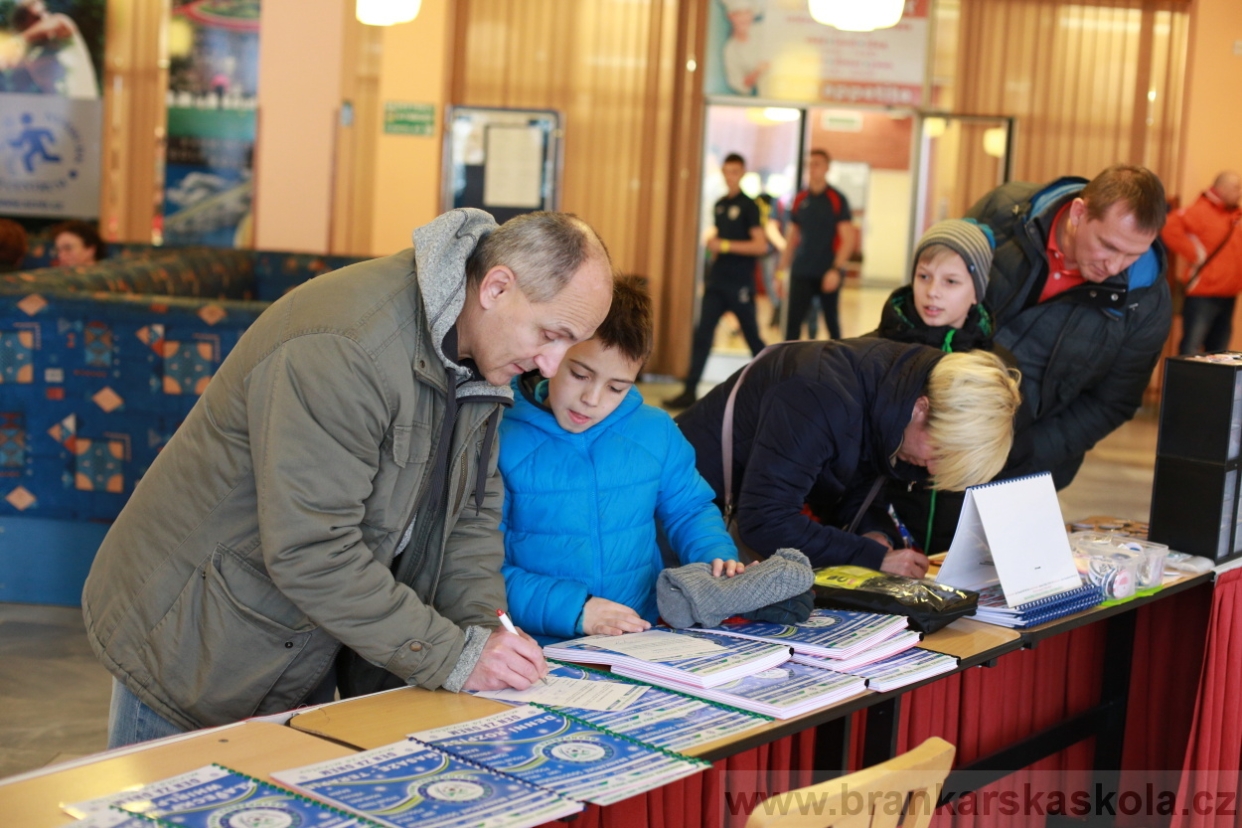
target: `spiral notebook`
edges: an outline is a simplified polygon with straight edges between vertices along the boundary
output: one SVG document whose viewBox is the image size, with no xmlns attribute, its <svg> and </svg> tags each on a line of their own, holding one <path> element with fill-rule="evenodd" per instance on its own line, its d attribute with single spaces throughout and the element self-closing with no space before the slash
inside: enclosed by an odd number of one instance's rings
<svg viewBox="0 0 1242 828">
<path fill-rule="evenodd" d="M 1093 584 L 1084 584 L 1078 588 L 1013 607 L 1008 605 L 998 584 L 981 590 L 976 619 L 1013 628 L 1028 628 L 1084 610 L 1100 604 L 1105 597 L 1102 588 Z"/>
<path fill-rule="evenodd" d="M 978 591 L 999 583 L 1007 606 L 1013 608 L 1082 587 L 1082 581 L 1074 562 L 1051 474 L 1046 472 L 968 488 L 954 537 L 936 582 Z"/>
</svg>

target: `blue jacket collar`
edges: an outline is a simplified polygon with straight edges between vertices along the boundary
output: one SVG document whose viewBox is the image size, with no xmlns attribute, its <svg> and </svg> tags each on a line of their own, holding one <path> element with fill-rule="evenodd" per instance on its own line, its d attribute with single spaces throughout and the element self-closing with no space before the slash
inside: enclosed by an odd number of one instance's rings
<svg viewBox="0 0 1242 828">
<path fill-rule="evenodd" d="M 515 398 L 514 407 L 505 414 L 505 419 L 525 422 L 547 433 L 567 439 L 583 439 L 590 441 L 614 427 L 618 422 L 643 404 L 643 397 L 636 387 L 631 387 L 621 404 L 606 418 L 579 435 L 565 431 L 557 422 L 550 408 L 543 400 L 546 396 L 546 382 L 538 372 L 531 372 L 514 378 L 511 382 Z M 541 384 L 545 389 L 540 392 Z"/>
</svg>

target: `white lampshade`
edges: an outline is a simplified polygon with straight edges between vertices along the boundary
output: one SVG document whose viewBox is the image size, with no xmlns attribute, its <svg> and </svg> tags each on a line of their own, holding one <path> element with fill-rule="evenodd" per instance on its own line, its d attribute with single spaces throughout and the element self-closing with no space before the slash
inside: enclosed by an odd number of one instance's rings
<svg viewBox="0 0 1242 828">
<path fill-rule="evenodd" d="M 870 31 L 894 26 L 900 21 L 905 5 L 904 0 L 808 0 L 808 7 L 811 15 L 817 22 L 845 31 Z"/>
<path fill-rule="evenodd" d="M 388 26 L 413 21 L 420 10 L 421 0 L 356 0 L 355 14 L 358 21 L 366 25 L 381 26 Z"/>
</svg>

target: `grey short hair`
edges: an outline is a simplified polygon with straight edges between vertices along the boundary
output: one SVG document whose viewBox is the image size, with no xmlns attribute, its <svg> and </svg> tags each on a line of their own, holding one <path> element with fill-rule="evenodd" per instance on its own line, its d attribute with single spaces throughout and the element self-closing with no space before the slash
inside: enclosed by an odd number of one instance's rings
<svg viewBox="0 0 1242 828">
<path fill-rule="evenodd" d="M 466 272 L 469 288 L 477 287 L 487 273 L 495 267 L 503 265 L 513 271 L 522 290 L 532 302 L 541 303 L 550 301 L 566 286 L 573 275 L 589 260 L 598 260 L 611 274 L 611 260 L 603 241 L 589 224 L 571 213 L 541 211 L 524 214 L 509 220 L 481 240 L 467 261 Z"/>
</svg>

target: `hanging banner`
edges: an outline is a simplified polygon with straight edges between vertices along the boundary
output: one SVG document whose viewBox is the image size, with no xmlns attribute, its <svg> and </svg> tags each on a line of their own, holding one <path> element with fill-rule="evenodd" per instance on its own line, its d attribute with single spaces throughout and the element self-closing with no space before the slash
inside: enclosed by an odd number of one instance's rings
<svg viewBox="0 0 1242 828">
<path fill-rule="evenodd" d="M 105 0 L 0 0 L 0 214 L 15 216 L 93 218 L 99 215 L 102 104 L 99 80 L 102 74 L 106 9 Z"/>
<path fill-rule="evenodd" d="M 832 103 L 916 107 L 924 104 L 930 0 L 908 0 L 902 19 L 895 27 L 869 32 L 846 32 L 815 22 L 808 10 L 807 0 L 710 0 L 706 68 L 703 76 L 707 95 L 748 97 L 804 103 Z"/>
<path fill-rule="evenodd" d="M 166 244 L 202 244 L 221 247 L 252 247 L 253 240 L 251 202 L 259 55 L 259 0 L 175 0 L 169 34 L 170 61 L 167 142 L 162 239 Z"/>
</svg>

